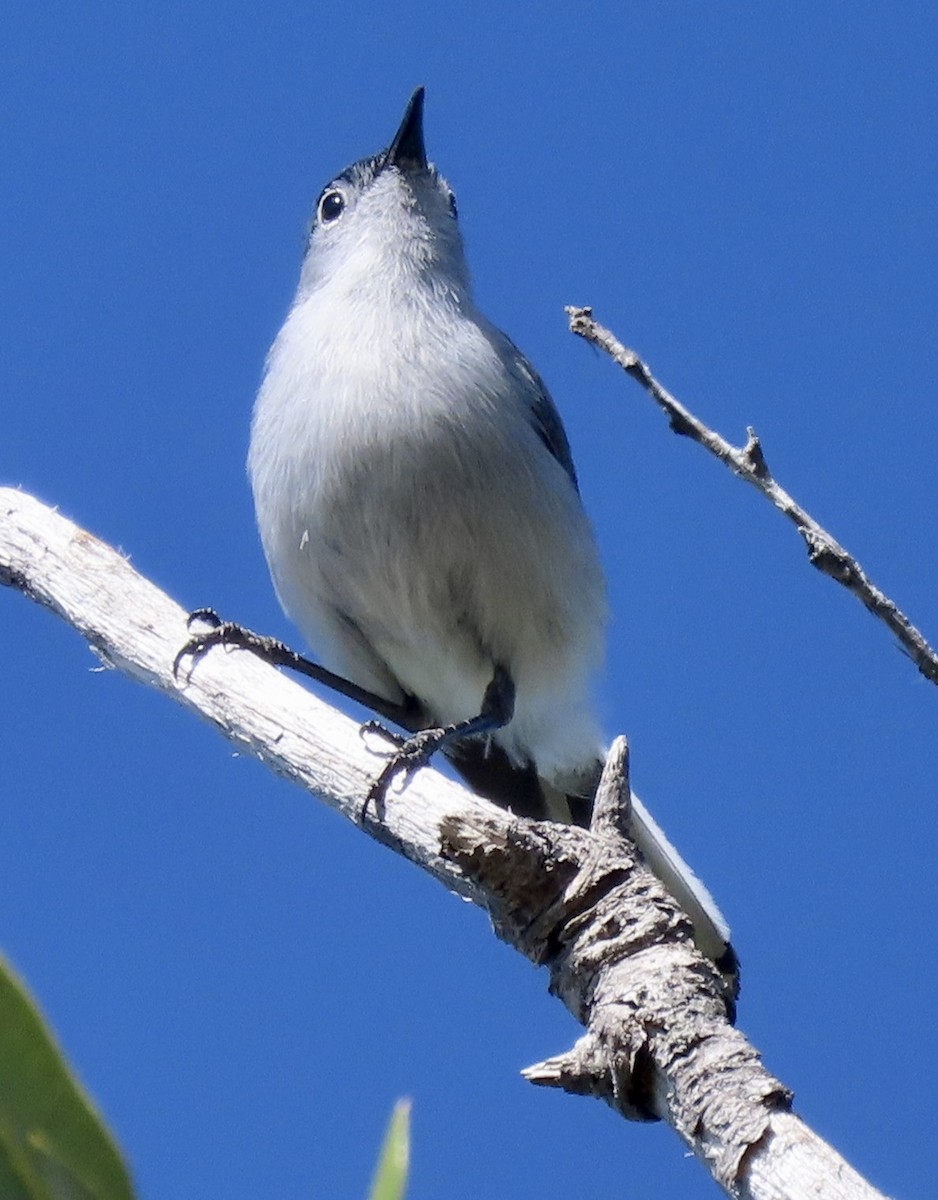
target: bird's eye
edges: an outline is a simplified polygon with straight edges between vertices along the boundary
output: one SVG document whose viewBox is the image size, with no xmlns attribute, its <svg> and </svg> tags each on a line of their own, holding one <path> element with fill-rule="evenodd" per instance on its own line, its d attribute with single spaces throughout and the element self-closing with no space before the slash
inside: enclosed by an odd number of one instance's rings
<svg viewBox="0 0 938 1200">
<path fill-rule="evenodd" d="M 345 207 L 345 198 L 341 191 L 333 188 L 325 192 L 321 198 L 318 207 L 318 214 L 320 222 L 324 224 L 332 223 L 340 217 Z"/>
<path fill-rule="evenodd" d="M 457 201 L 454 193 L 450 191 L 448 200 L 450 213 L 455 220 L 458 216 Z"/>
</svg>

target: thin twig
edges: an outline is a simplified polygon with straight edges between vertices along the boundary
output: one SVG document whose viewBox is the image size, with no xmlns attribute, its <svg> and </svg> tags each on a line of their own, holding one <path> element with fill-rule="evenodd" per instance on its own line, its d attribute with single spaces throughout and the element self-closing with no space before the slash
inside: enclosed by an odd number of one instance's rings
<svg viewBox="0 0 938 1200">
<path fill-rule="evenodd" d="M 853 593 L 872 614 L 884 622 L 925 678 L 938 685 L 938 654 L 894 602 L 871 581 L 857 560 L 849 553 L 775 481 L 768 467 L 759 438 L 752 427 L 747 428 L 747 441 L 744 447 L 736 447 L 704 424 L 663 387 L 636 353 L 622 344 L 613 333 L 593 319 L 591 307 L 567 306 L 570 330 L 609 354 L 620 367 L 646 390 L 665 413 L 674 432 L 689 437 L 708 450 L 738 476 L 759 490 L 774 506 L 794 523 L 804 539 L 811 564 Z"/>
</svg>

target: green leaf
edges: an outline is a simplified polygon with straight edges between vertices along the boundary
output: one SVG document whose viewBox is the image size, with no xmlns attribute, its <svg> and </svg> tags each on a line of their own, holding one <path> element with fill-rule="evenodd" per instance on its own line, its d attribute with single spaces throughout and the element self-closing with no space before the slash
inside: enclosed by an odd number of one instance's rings
<svg viewBox="0 0 938 1200">
<path fill-rule="evenodd" d="M 410 1120 L 411 1102 L 405 1098 L 397 1102 L 391 1115 L 368 1200 L 403 1200 L 407 1182 L 410 1148 Z"/>
<path fill-rule="evenodd" d="M 133 1200 L 134 1194 L 128 1173 L 117 1149 L 90 1100 L 67 1067 L 44 1020 L 22 983 L 0 958 L 0 1196 L 5 1200 Z"/>
</svg>

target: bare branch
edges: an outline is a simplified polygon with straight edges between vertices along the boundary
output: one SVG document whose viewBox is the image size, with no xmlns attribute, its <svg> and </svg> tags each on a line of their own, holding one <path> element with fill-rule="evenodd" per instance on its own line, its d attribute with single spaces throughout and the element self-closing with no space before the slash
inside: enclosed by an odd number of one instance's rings
<svg viewBox="0 0 938 1200">
<path fill-rule="evenodd" d="M 886 624 L 923 676 L 934 683 L 938 683 L 938 655 L 919 631 L 889 597 L 872 582 L 858 562 L 791 497 L 771 476 L 758 435 L 748 426 L 746 446 L 736 447 L 705 425 L 664 388 L 634 351 L 624 346 L 613 333 L 593 319 L 591 307 L 567 306 L 570 330 L 609 354 L 620 367 L 646 390 L 665 413 L 674 432 L 689 437 L 709 451 L 738 476 L 761 492 L 773 505 L 796 525 L 806 544 L 809 560 L 816 568 L 851 591 L 871 613 Z"/>
<path fill-rule="evenodd" d="M 628 1119 L 666 1119 L 729 1195 L 765 1200 L 823 1194 L 838 1200 L 874 1200 L 878 1196 L 838 1155 L 789 1112 L 790 1092 L 764 1069 L 754 1048 L 727 1022 L 720 975 L 693 947 L 690 924 L 620 832 L 629 787 L 625 741 L 616 742 L 605 777 L 593 830 L 516 818 L 426 768 L 363 819 L 364 798 L 381 765 L 360 738 L 358 725 L 249 653 L 214 648 L 180 680 L 173 675 L 173 661 L 188 635 L 185 612 L 113 549 L 24 493 L 0 488 L 0 580 L 57 613 L 81 633 L 105 662 L 200 713 L 223 733 L 458 892 L 488 910 L 498 935 L 550 973 L 550 989 L 587 1028 L 575 1048 L 526 1071 L 532 1082 L 598 1096 Z"/>
</svg>

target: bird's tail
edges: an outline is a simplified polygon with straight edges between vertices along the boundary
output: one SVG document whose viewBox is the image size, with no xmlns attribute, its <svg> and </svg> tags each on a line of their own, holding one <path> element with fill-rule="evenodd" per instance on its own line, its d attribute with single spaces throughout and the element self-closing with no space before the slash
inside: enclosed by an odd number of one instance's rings
<svg viewBox="0 0 938 1200">
<path fill-rule="evenodd" d="M 595 772 L 585 773 L 592 783 L 587 796 L 565 793 L 539 777 L 532 763 L 516 766 L 496 743 L 478 739 L 468 739 L 449 748 L 447 753 L 455 768 L 477 792 L 501 806 L 531 819 L 549 819 L 587 826 L 590 818 L 592 802 L 602 765 L 597 762 Z M 732 945 L 729 926 L 708 890 L 670 842 L 644 805 L 633 793 L 631 800 L 631 836 L 649 867 L 692 921 L 697 948 L 715 963 L 723 978 L 728 1005 L 732 1013 L 739 990 L 739 962 Z"/>
</svg>

